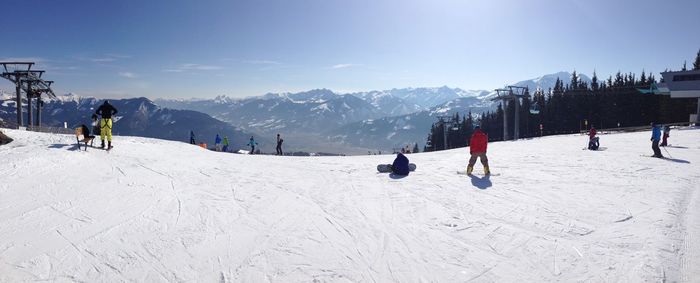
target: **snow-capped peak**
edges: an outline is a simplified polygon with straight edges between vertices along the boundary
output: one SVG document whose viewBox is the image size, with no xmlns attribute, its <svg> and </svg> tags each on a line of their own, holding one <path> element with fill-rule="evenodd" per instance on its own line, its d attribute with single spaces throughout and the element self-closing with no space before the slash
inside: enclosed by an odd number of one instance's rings
<svg viewBox="0 0 700 283">
<path fill-rule="evenodd" d="M 538 89 L 547 90 L 554 87 L 557 79 L 561 80 L 565 85 L 569 84 L 572 78 L 573 74 L 568 72 L 561 71 L 556 73 L 544 75 L 539 77 L 528 80 L 521 81 L 514 84 L 514 85 L 528 87 L 531 93 Z M 587 83 L 591 83 L 591 79 L 587 76 L 577 72 L 578 80 L 583 81 Z"/>
<path fill-rule="evenodd" d="M 4 90 L 0 89 L 0 100 L 8 100 L 13 98 L 16 96 L 12 93 L 6 92 Z"/>
<path fill-rule="evenodd" d="M 218 104 L 227 104 L 235 101 L 236 99 L 229 97 L 225 95 L 219 95 L 215 97 L 213 101 Z"/>
<path fill-rule="evenodd" d="M 57 97 L 53 100 L 58 101 L 64 103 L 70 102 L 74 102 L 79 103 L 81 99 L 87 98 L 89 97 L 84 97 L 72 92 L 71 92 L 63 94 L 55 96 Z"/>
</svg>

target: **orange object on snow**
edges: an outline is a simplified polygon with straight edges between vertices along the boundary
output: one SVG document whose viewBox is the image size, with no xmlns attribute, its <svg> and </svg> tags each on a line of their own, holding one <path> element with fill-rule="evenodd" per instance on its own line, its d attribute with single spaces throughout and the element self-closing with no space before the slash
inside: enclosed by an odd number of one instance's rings
<svg viewBox="0 0 700 283">
<path fill-rule="evenodd" d="M 205 143 L 200 143 L 199 146 L 205 149 L 207 149 L 207 144 Z"/>
</svg>

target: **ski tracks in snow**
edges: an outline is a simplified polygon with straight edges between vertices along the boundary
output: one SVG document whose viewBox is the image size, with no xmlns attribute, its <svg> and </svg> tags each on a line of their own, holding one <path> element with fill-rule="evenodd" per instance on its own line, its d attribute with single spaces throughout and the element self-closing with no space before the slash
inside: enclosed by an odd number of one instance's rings
<svg viewBox="0 0 700 283">
<path fill-rule="evenodd" d="M 388 163 L 394 156 L 365 156 L 334 158 L 279 157 L 223 154 L 173 142 L 127 137 L 108 155 L 100 151 L 77 152 L 29 145 L 40 135 L 17 138 L 15 142 L 27 145 L 13 149 L 12 155 L 2 155 L 10 166 L 0 168 L 4 182 L 23 184 L 21 190 L 11 186 L 0 186 L 0 281 L 56 280 L 91 281 L 277 281 L 365 281 L 369 282 L 426 281 L 647 281 L 697 278 L 698 203 L 697 185 L 698 173 L 667 174 L 700 165 L 700 154 L 687 148 L 689 164 L 665 162 L 662 169 L 653 158 L 638 159 L 634 147 L 640 134 L 606 135 L 606 152 L 588 152 L 572 146 L 573 157 L 562 156 L 562 146 L 579 143 L 578 136 L 490 144 L 489 160 L 494 171 L 508 173 L 490 179 L 492 187 L 476 188 L 468 177 L 454 174 L 454 170 L 466 167 L 468 149 L 407 156 L 419 169 L 406 177 L 397 179 L 375 172 L 376 163 Z M 48 173 L 45 180 L 31 180 L 28 167 Z M 37 156 L 33 151 L 42 153 L 37 157 L 21 159 L 12 156 Z M 91 174 L 85 179 L 80 169 Z"/>
</svg>

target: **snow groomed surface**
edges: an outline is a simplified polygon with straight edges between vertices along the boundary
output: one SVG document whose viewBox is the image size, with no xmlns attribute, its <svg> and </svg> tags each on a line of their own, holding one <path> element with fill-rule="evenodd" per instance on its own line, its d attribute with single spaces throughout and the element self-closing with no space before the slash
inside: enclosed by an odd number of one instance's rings
<svg viewBox="0 0 700 283">
<path fill-rule="evenodd" d="M 95 282 L 99 281 L 304 282 L 312 281 L 389 282 L 438 281 L 442 282 L 543 281 L 635 282 L 673 280 L 692 282 L 700 281 L 700 169 L 700 129 L 673 130 L 667 151 L 674 159 L 663 160 L 641 156 L 651 154 L 649 133 L 612 134 L 600 136 L 605 151 L 580 150 L 587 145 L 587 136 L 562 136 L 489 144 L 489 158 L 493 172 L 502 174 L 494 177 L 457 175 L 466 165 L 468 148 L 407 155 L 420 168 L 403 179 L 376 172 L 376 164 L 392 162 L 394 156 L 312 157 L 283 157 L 216 153 L 183 143 L 135 137 L 115 137 L 115 149 L 110 152 L 90 148 L 85 152 L 75 150 L 73 136 L 2 130 L 15 141 L 0 147 L 0 282 L 49 280 Z"/>
</svg>

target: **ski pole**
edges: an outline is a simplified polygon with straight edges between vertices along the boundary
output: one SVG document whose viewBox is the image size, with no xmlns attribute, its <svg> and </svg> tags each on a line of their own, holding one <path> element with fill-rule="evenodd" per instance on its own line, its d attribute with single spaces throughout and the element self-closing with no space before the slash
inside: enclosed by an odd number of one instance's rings
<svg viewBox="0 0 700 283">
<path fill-rule="evenodd" d="M 670 154 L 666 148 L 667 147 L 663 147 L 664 149 L 667 153 L 670 158 L 673 158 Z"/>
</svg>

